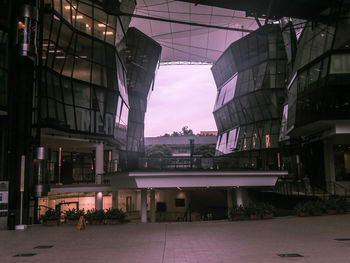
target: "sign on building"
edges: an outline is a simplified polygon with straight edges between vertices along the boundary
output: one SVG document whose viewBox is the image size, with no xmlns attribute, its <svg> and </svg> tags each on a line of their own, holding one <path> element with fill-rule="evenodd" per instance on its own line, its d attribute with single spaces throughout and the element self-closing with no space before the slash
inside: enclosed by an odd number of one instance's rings
<svg viewBox="0 0 350 263">
<path fill-rule="evenodd" d="M 8 207 L 8 182 L 6 181 L 0 181 L 0 229 L 7 229 L 7 225 Z"/>
</svg>

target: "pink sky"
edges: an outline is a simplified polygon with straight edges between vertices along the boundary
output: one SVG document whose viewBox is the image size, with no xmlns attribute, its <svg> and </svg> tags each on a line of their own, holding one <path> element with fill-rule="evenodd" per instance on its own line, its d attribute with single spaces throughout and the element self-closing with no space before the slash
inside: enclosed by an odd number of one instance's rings
<svg viewBox="0 0 350 263">
<path fill-rule="evenodd" d="M 181 130 L 182 126 L 187 126 L 192 129 L 195 133 L 206 130 L 217 130 L 212 113 L 216 96 L 216 86 L 210 70 L 211 65 L 167 65 L 160 67 L 157 73 L 154 89 L 149 99 L 147 109 L 145 120 L 145 136 L 147 137 L 163 135 L 165 133 L 170 133 Z"/>
</svg>

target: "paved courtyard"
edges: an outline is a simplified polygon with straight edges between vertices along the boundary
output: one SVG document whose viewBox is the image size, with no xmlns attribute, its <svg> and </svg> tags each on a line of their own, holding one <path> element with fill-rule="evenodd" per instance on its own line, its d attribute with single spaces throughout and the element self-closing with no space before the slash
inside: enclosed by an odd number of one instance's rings
<svg viewBox="0 0 350 263">
<path fill-rule="evenodd" d="M 338 262 L 350 262 L 350 214 L 329 216 L 311 217 L 305 218 L 293 217 L 275 218 L 271 220 L 230 222 L 226 221 L 218 221 L 171 223 L 155 223 L 151 224 L 131 223 L 112 226 L 89 226 L 83 231 L 77 231 L 75 227 L 70 226 L 46 227 L 38 225 L 29 227 L 26 231 L 0 231 L 0 263 L 21 262 L 53 262 L 76 263 L 101 262 L 108 263 L 121 262 L 159 263 L 163 262 L 172 263 L 201 262 L 199 263 L 233 262 L 237 263 L 244 262 Z M 279 257 L 278 254 L 299 254 L 304 257 Z M 37 253 L 30 257 L 13 257 L 24 253 Z M 33 248 L 37 246 L 54 246 L 51 248 Z M 349 239 L 341 241 L 333 240 L 337 238 Z"/>
</svg>

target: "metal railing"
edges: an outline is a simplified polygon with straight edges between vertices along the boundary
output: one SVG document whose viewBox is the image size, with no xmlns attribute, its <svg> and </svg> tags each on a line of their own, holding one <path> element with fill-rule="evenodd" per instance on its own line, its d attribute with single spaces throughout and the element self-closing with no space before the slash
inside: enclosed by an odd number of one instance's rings
<svg viewBox="0 0 350 263">
<path fill-rule="evenodd" d="M 329 197 L 334 195 L 334 194 L 323 187 L 314 185 L 311 186 L 309 182 L 305 181 L 297 180 L 297 181 L 289 179 L 285 179 L 279 178 L 274 188 L 275 192 L 285 195 L 292 196 L 305 196 L 319 198 L 324 199 L 328 199 Z"/>
<path fill-rule="evenodd" d="M 328 181 L 326 182 L 327 188 L 333 195 L 346 197 L 350 197 L 350 189 L 338 182 L 334 181 Z"/>
<path fill-rule="evenodd" d="M 158 170 L 223 170 L 221 171 L 230 170 L 264 170 L 258 167 L 245 165 L 240 158 L 215 156 L 217 157 L 198 157 L 194 156 L 192 157 L 169 157 L 151 158 L 143 157 L 138 159 L 138 166 L 133 168 L 144 170 L 151 170 L 149 169 Z M 278 170 L 275 166 L 273 170 Z"/>
</svg>

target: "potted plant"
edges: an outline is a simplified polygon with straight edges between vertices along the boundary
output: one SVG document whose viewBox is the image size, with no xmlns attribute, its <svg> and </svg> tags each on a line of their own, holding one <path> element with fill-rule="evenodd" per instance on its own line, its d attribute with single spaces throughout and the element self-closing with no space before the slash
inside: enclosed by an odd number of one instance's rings
<svg viewBox="0 0 350 263">
<path fill-rule="evenodd" d="M 45 214 L 40 216 L 40 219 L 43 223 L 43 225 L 48 226 L 55 226 L 59 225 L 61 215 L 60 211 L 49 208 L 45 213 Z"/>
<path fill-rule="evenodd" d="M 338 198 L 337 200 L 336 198 L 336 209 L 338 214 L 345 214 L 347 212 L 346 209 L 347 203 L 346 199 L 342 198 Z"/>
<path fill-rule="evenodd" d="M 315 201 L 310 201 L 310 205 L 311 215 L 315 216 L 319 216 L 322 215 L 324 210 L 325 210 L 325 206 L 323 201 L 319 200 Z"/>
<path fill-rule="evenodd" d="M 295 210 L 297 215 L 301 217 L 306 217 L 311 215 L 310 212 L 309 204 L 306 202 L 304 203 L 300 203 L 296 205 Z"/>
<path fill-rule="evenodd" d="M 230 220 L 242 220 L 246 219 L 246 212 L 245 208 L 241 205 L 239 206 L 235 205 L 230 209 L 229 214 Z"/>
<path fill-rule="evenodd" d="M 81 210 L 77 209 L 72 208 L 74 209 L 70 209 L 66 211 L 65 212 L 65 220 L 66 224 L 71 225 L 77 225 L 78 222 L 81 216 L 84 216 L 85 212 L 84 213 L 84 209 Z"/>
<path fill-rule="evenodd" d="M 322 215 L 323 212 L 325 208 L 325 205 L 323 201 L 317 200 L 315 201 L 306 201 L 308 202 L 298 204 L 295 208 L 296 212 L 298 216 L 315 216 Z"/>
<path fill-rule="evenodd" d="M 91 209 L 93 210 L 88 210 L 84 217 L 86 218 L 84 219 L 90 223 L 88 224 L 96 225 L 100 225 L 104 224 L 105 217 L 105 213 L 104 210 L 100 209 L 102 210 Z"/>
<path fill-rule="evenodd" d="M 109 208 L 105 213 L 106 223 L 109 224 L 118 224 L 124 222 L 126 217 L 126 213 L 121 210 L 123 209 Z"/>
<path fill-rule="evenodd" d="M 273 205 L 266 203 L 262 203 L 261 205 L 261 209 L 262 215 L 261 215 L 263 219 L 269 219 L 273 218 L 275 211 L 275 209 Z"/>
<path fill-rule="evenodd" d="M 253 220 L 261 219 L 261 212 L 260 207 L 256 204 L 251 203 L 249 204 L 245 207 L 246 215 L 249 216 L 250 219 Z"/>
</svg>

